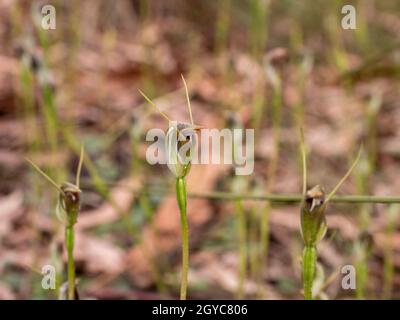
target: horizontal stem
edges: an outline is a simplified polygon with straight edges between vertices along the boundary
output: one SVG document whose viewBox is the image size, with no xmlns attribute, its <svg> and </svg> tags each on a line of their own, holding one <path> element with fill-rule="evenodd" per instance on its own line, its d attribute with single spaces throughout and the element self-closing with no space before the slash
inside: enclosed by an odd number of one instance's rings
<svg viewBox="0 0 400 320">
<path fill-rule="evenodd" d="M 188 197 L 195 198 L 200 198 L 216 200 L 224 200 L 228 201 L 241 199 L 246 200 L 280 202 L 284 203 L 301 202 L 302 198 L 302 194 L 262 194 L 240 193 L 218 192 L 212 192 L 208 193 L 188 193 Z M 329 202 L 342 203 L 383 203 L 381 204 L 390 203 L 400 203 L 400 197 L 388 196 L 380 196 L 358 195 L 345 195 L 341 196 L 334 196 Z"/>
<path fill-rule="evenodd" d="M 186 195 L 191 198 L 198 198 L 214 200 L 232 201 L 240 199 L 244 200 L 263 201 L 287 203 L 297 203 L 302 201 L 302 194 L 267 194 L 245 193 L 235 193 L 219 191 L 205 193 L 189 192 Z M 329 202 L 342 203 L 379 203 L 383 204 L 400 203 L 400 196 L 384 196 L 362 195 L 344 195 L 340 196 L 334 196 Z M 143 192 L 152 196 L 159 197 L 164 197 L 169 191 L 169 189 L 157 186 L 152 186 L 143 190 L 126 186 L 127 189 L 133 192 Z M 124 185 L 120 183 L 109 183 L 110 186 L 119 186 L 124 187 Z M 87 187 L 91 187 L 93 184 L 86 183 Z"/>
</svg>

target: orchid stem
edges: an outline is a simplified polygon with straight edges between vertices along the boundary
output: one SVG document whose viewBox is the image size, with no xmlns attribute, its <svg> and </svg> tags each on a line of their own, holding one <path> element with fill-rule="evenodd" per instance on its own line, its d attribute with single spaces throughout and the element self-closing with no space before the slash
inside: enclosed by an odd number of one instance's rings
<svg viewBox="0 0 400 320">
<path fill-rule="evenodd" d="M 315 246 L 305 246 L 303 252 L 303 278 L 304 292 L 304 296 L 305 300 L 311 300 L 313 299 L 312 294 L 312 287 L 315 276 L 316 264 L 316 259 L 317 255 Z"/>
<path fill-rule="evenodd" d="M 180 300 L 186 300 L 187 296 L 188 273 L 189 265 L 189 245 L 188 232 L 187 209 L 187 202 L 186 183 L 185 178 L 176 178 L 176 190 L 177 200 L 180 212 L 181 227 L 182 241 L 182 264 L 181 279 Z"/>
<path fill-rule="evenodd" d="M 73 256 L 74 242 L 74 231 L 72 226 L 70 226 L 65 228 L 65 239 L 68 256 L 68 300 L 74 300 L 75 298 L 75 269 Z"/>
</svg>

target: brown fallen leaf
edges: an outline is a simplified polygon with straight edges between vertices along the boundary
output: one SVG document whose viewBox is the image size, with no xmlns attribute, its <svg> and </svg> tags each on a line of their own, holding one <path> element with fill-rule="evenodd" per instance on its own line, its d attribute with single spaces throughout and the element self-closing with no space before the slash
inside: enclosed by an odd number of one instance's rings
<svg viewBox="0 0 400 320">
<path fill-rule="evenodd" d="M 18 61 L 17 59 L 0 55 L 0 103 L 2 112 L 15 113 L 17 105 L 16 84 L 16 80 L 18 75 Z"/>
<path fill-rule="evenodd" d="M 15 266 L 31 271 L 33 267 L 35 259 L 34 254 L 30 248 L 25 249 L 21 249 L 17 250 L 12 249 L 8 250 L 0 250 L 0 254 L 2 258 L 0 264 L 0 274 L 4 272 L 4 266 L 9 265 Z"/>
<path fill-rule="evenodd" d="M 23 161 L 22 157 L 17 152 L 8 150 L 3 148 L 1 149 L 0 150 L 0 165 L 12 168 L 18 167 Z"/>
<path fill-rule="evenodd" d="M 383 256 L 384 252 L 389 246 L 392 248 L 393 252 L 393 263 L 395 267 L 399 268 L 400 266 L 400 234 L 398 233 L 389 236 L 383 232 L 379 232 L 374 234 L 373 235 L 374 243 L 378 250 L 377 249 L 377 254 Z"/>
<path fill-rule="evenodd" d="M 345 216 L 341 215 L 335 215 L 331 214 L 327 217 L 328 223 L 328 225 L 330 229 L 338 229 L 344 239 L 349 241 L 354 240 L 356 239 L 359 233 L 358 227 L 355 224 L 352 220 Z"/>
<path fill-rule="evenodd" d="M 9 234 L 12 230 L 12 225 L 15 220 L 22 214 L 23 196 L 21 191 L 17 190 L 7 196 L 0 198 L 0 241 Z"/>
<path fill-rule="evenodd" d="M 135 195 L 133 190 L 137 190 L 141 184 L 141 176 L 136 176 L 134 177 L 129 177 L 118 182 L 116 186 L 110 191 L 110 198 L 115 205 L 111 204 L 109 200 L 99 207 L 93 210 L 82 212 L 79 217 L 76 227 L 77 230 L 82 230 L 92 228 L 97 226 L 111 223 L 117 220 L 128 210 L 134 199 Z"/>
<path fill-rule="evenodd" d="M 345 260 L 345 256 L 341 255 L 338 250 L 334 247 L 330 241 L 329 241 L 324 240 L 319 243 L 318 247 L 319 259 L 323 260 L 326 264 L 330 265 L 332 268 L 336 268 L 343 265 Z"/>
<path fill-rule="evenodd" d="M 1 283 L 0 284 L 0 300 L 12 300 L 17 299 L 15 294 L 14 294 L 10 288 L 5 285 Z"/>
<path fill-rule="evenodd" d="M 124 267 L 124 254 L 122 249 L 112 244 L 112 242 L 106 239 L 86 235 L 81 232 L 77 232 L 75 242 L 74 257 L 75 261 L 81 261 L 85 263 L 85 267 L 89 273 L 102 273 L 110 275 L 116 275 L 122 272 Z"/>
<path fill-rule="evenodd" d="M 204 283 L 218 290 L 225 291 L 225 299 L 226 297 L 226 293 L 229 293 L 229 298 L 234 297 L 237 292 L 239 284 L 238 267 L 239 262 L 237 252 L 231 252 L 219 253 L 203 251 L 194 255 L 192 261 L 193 266 L 194 266 L 189 275 L 190 282 L 195 283 Z M 277 299 L 282 298 L 270 286 L 266 281 L 260 287 L 254 280 L 246 279 L 244 289 L 247 297 L 255 296 L 258 292 L 262 294 L 263 299 Z"/>
</svg>

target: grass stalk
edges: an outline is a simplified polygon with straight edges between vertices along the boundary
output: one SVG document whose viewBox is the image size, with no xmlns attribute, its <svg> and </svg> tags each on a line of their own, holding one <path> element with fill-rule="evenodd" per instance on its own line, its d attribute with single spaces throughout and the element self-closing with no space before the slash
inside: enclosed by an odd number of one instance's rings
<svg viewBox="0 0 400 320">
<path fill-rule="evenodd" d="M 394 249 L 392 241 L 390 240 L 395 232 L 396 228 L 396 222 L 398 218 L 399 214 L 399 206 L 393 203 L 387 210 L 387 224 L 385 232 L 386 238 L 387 239 L 385 243 L 384 252 L 383 280 L 382 299 L 391 299 L 393 290 L 394 266 Z"/>
<path fill-rule="evenodd" d="M 222 0 L 218 2 L 216 27 L 215 32 L 215 50 L 217 54 L 222 52 L 227 49 L 228 45 L 229 30 L 230 24 L 230 14 L 231 0 Z"/>
<path fill-rule="evenodd" d="M 188 198 L 213 200 L 218 201 L 235 201 L 239 199 L 257 201 L 268 201 L 274 203 L 300 203 L 302 200 L 302 194 L 280 194 L 244 193 L 228 192 L 218 191 L 212 192 L 203 192 L 205 193 L 191 192 L 187 193 Z M 358 203 L 381 204 L 389 204 L 400 203 L 400 197 L 394 196 L 384 196 L 362 195 L 341 195 L 339 196 L 333 196 L 330 200 L 331 203 L 357 204 Z M 165 188 L 160 190 L 160 196 L 166 192 Z M 155 196 L 157 195 L 154 190 L 151 195 Z"/>
<path fill-rule="evenodd" d="M 364 255 L 358 259 L 355 266 L 356 272 L 356 281 L 357 285 L 356 290 L 356 298 L 359 300 L 364 300 L 365 296 L 366 280 L 367 280 L 368 268 L 365 255 Z M 365 252 L 364 248 L 360 249 Z"/>
<path fill-rule="evenodd" d="M 134 175 L 140 174 L 141 166 L 141 160 L 139 152 L 139 148 L 142 129 L 139 123 L 133 123 L 130 136 L 131 140 L 131 148 L 132 152 L 131 159 L 131 176 L 136 176 Z M 151 265 L 151 271 L 156 283 L 157 290 L 161 293 L 166 293 L 166 287 L 163 280 L 162 275 L 160 271 L 161 267 L 157 263 L 157 257 L 151 254 L 150 255 L 148 250 L 145 250 L 146 257 Z M 155 233 L 157 232 L 154 223 L 154 212 L 150 203 L 149 195 L 145 192 L 141 192 L 138 201 L 139 205 L 143 211 L 151 229 Z M 128 232 L 129 231 L 132 238 L 139 243 L 144 243 L 142 238 L 139 233 L 133 233 L 133 228 L 129 228 Z"/>
<path fill-rule="evenodd" d="M 249 272 L 256 280 L 259 276 L 259 272 L 260 268 L 259 266 L 260 260 L 259 254 L 260 255 L 259 226 L 258 208 L 253 204 L 250 212 L 249 223 L 249 233 L 248 237 L 249 241 Z"/>
<path fill-rule="evenodd" d="M 250 22 L 249 28 L 250 34 L 249 36 L 251 52 L 256 59 L 260 59 L 267 42 L 268 32 L 267 28 L 268 16 L 270 1 L 252 0 L 249 2 Z"/>
<path fill-rule="evenodd" d="M 379 91 L 377 94 L 373 94 L 368 104 L 365 116 L 365 119 L 367 131 L 367 137 L 366 150 L 361 158 L 359 168 L 356 172 L 356 180 L 357 192 L 361 194 L 368 194 L 370 190 L 369 180 L 374 171 L 376 166 L 378 138 L 377 133 L 377 115 L 382 103 Z M 369 256 L 367 250 L 368 248 L 358 239 L 355 245 L 355 254 L 357 258 L 356 266 L 357 278 L 356 298 L 361 300 L 366 298 L 366 283 L 368 280 L 368 260 Z M 367 231 L 370 227 L 372 208 L 363 203 L 359 205 L 359 212 L 358 223 L 361 233 Z"/>
<path fill-rule="evenodd" d="M 239 238 L 239 279 L 237 295 L 237 299 L 245 299 L 245 282 L 247 271 L 247 254 L 248 256 L 247 247 L 247 232 L 245 215 L 242 200 L 235 200 L 236 209 L 238 230 Z"/>
<path fill-rule="evenodd" d="M 268 182 L 266 188 L 267 192 L 270 192 L 274 183 L 280 154 L 280 141 L 281 119 L 282 100 L 281 79 L 277 70 L 275 70 L 273 66 L 269 65 L 266 68 L 266 72 L 272 87 L 272 104 L 271 108 L 272 116 L 272 125 L 274 148 L 273 154 L 270 162 L 267 168 L 267 172 Z M 264 264 L 266 256 L 268 258 L 269 240 L 269 220 L 271 209 L 271 203 L 267 202 L 264 209 L 264 213 L 261 217 L 260 226 L 260 246 L 257 269 L 257 282 L 261 284 L 261 268 Z M 260 286 L 258 292 L 262 291 Z"/>
<path fill-rule="evenodd" d="M 48 32 L 39 27 L 38 28 L 39 43 L 44 53 L 38 72 L 38 78 L 40 85 L 42 103 L 46 134 L 53 158 L 58 150 L 58 136 L 59 120 L 55 104 L 55 96 L 54 89 L 50 81 L 50 72 L 48 60 L 50 41 Z M 56 178 L 58 179 L 62 173 L 54 167 L 52 171 Z"/>
<path fill-rule="evenodd" d="M 206 199 L 214 201 L 234 201 L 238 199 L 253 201 L 259 201 L 263 202 L 268 201 L 272 203 L 300 203 L 303 198 L 302 194 L 283 194 L 265 193 L 253 192 L 249 193 L 235 192 L 213 191 L 211 192 L 188 192 L 186 197 L 196 199 Z M 330 199 L 330 203 L 351 204 L 365 203 L 370 204 L 396 204 L 400 203 L 400 196 L 385 196 L 363 195 L 335 195 Z M 157 198 L 165 196 L 168 191 L 168 189 L 160 187 L 150 187 L 144 192 Z M 132 189 L 132 191 L 139 191 L 136 189 Z M 109 184 L 112 185 L 121 185 L 119 184 Z M 125 187 L 129 189 L 129 185 Z"/>
</svg>

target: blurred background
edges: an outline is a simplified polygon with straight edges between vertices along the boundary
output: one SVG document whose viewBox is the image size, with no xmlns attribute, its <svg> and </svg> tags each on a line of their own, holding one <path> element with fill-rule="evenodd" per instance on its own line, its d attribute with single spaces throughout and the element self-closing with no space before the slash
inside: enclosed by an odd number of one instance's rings
<svg viewBox="0 0 400 320">
<path fill-rule="evenodd" d="M 195 123 L 211 128 L 255 128 L 255 170 L 251 176 L 236 176 L 230 165 L 193 165 L 188 177 L 190 241 L 189 299 L 302 299 L 301 258 L 303 244 L 299 230 L 300 204 L 269 203 L 264 201 L 211 199 L 201 196 L 219 191 L 249 193 L 301 193 L 301 168 L 299 154 L 299 128 L 303 126 L 309 155 L 309 187 L 320 183 L 329 192 L 347 170 L 360 145 L 364 145 L 360 163 L 338 194 L 397 195 L 400 189 L 400 110 L 399 106 L 400 46 L 400 1 L 282 0 L 189 0 L 48 1 L 0 0 L 0 299 L 57 299 L 59 286 L 66 280 L 66 255 L 63 244 L 63 227 L 54 215 L 58 192 L 28 165 L 23 157 L 29 157 L 58 183 L 74 180 L 81 144 L 85 146 L 86 154 L 81 179 L 82 205 L 76 229 L 75 257 L 80 297 L 84 299 L 175 299 L 179 297 L 180 273 L 180 237 L 179 214 L 174 193 L 174 178 L 165 165 L 149 165 L 146 160 L 146 132 L 152 128 L 167 129 L 168 123 L 139 95 L 138 88 L 147 94 L 171 119 L 189 122 L 181 75 L 185 76 L 190 92 Z M 395 204 L 331 204 L 327 210 L 328 234 L 319 245 L 318 299 L 400 299 L 400 207 Z M 41 27 L 41 9 L 47 3 L 56 8 L 56 29 L 47 31 Z M 41 286 L 43 265 L 55 266 L 58 290 L 44 290 Z M 343 290 L 341 267 L 352 264 L 357 272 L 357 289 Z M 341 9 L 348 3 L 356 8 L 356 29 L 343 30 Z"/>
</svg>

